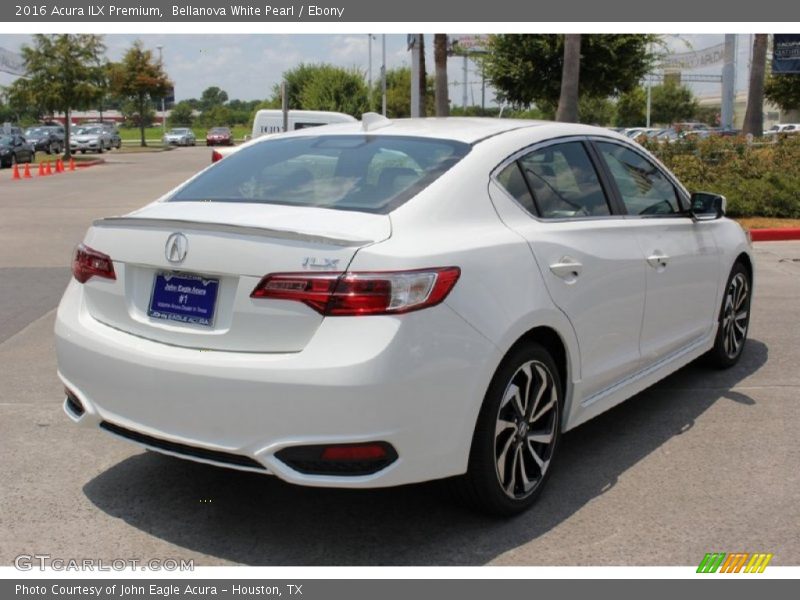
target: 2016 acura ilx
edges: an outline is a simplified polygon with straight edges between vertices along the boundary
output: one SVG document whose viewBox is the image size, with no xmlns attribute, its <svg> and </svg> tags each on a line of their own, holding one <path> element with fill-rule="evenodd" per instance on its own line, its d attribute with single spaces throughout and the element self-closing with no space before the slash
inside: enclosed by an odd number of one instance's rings
<svg viewBox="0 0 800 600">
<path fill-rule="evenodd" d="M 208 168 L 157 201 L 125 216 L 96 220 L 75 252 L 72 279 L 58 309 L 56 331 L 59 374 L 66 388 L 65 413 L 78 424 L 102 429 L 157 451 L 215 465 L 270 474 L 297 485 L 370 488 L 450 477 L 463 496 L 484 510 L 509 515 L 529 507 L 541 492 L 557 457 L 560 435 L 626 399 L 703 354 L 723 368 L 737 363 L 745 343 L 753 281 L 751 248 L 744 230 L 724 216 L 725 198 L 711 193 L 690 194 L 665 167 L 638 145 L 608 130 L 580 125 L 494 119 L 424 119 L 391 121 L 370 113 L 360 122 L 309 129 L 253 142 Z"/>
</svg>

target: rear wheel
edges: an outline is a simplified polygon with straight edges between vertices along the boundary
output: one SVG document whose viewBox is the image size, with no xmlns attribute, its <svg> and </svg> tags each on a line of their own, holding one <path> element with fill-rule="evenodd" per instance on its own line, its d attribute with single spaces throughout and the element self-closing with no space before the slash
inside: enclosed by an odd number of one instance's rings
<svg viewBox="0 0 800 600">
<path fill-rule="evenodd" d="M 719 316 L 718 328 L 714 346 L 708 354 L 708 358 L 713 365 L 719 368 L 729 368 L 736 364 L 740 358 L 746 341 L 749 326 L 751 295 L 751 282 L 748 270 L 741 262 L 736 262 L 729 276 Z"/>
<path fill-rule="evenodd" d="M 494 377 L 487 392 L 474 434 L 467 473 L 453 481 L 454 490 L 460 498 L 479 510 L 497 515 L 510 516 L 529 508 L 538 498 L 548 478 L 560 437 L 560 426 L 563 403 L 562 387 L 556 364 L 548 351 L 539 344 L 533 343 L 514 349 L 504 360 Z"/>
</svg>

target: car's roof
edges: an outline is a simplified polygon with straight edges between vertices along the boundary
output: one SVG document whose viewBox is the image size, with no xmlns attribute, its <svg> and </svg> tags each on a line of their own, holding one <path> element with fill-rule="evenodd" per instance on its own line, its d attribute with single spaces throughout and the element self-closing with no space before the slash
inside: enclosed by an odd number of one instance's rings
<svg viewBox="0 0 800 600">
<path fill-rule="evenodd" d="M 365 126 L 360 120 L 352 123 L 333 124 L 322 127 L 302 129 L 279 136 L 310 136 L 339 134 L 343 135 L 352 134 L 394 135 L 446 139 L 472 144 L 506 132 L 524 128 L 546 127 L 548 134 L 556 132 L 562 135 L 588 135 L 608 132 L 605 128 L 569 123 L 558 123 L 546 121 L 477 117 L 437 117 L 427 118 L 373 120 L 372 124 Z"/>
</svg>

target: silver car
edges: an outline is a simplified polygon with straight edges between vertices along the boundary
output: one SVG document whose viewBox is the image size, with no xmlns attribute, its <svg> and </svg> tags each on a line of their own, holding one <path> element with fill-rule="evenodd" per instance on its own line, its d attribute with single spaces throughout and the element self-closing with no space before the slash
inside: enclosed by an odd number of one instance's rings
<svg viewBox="0 0 800 600">
<path fill-rule="evenodd" d="M 90 127 L 79 127 L 73 133 L 70 140 L 70 147 L 73 152 L 78 151 L 82 153 L 89 151 L 101 153 L 112 148 L 112 139 L 110 134 L 105 128 L 98 126 L 92 126 Z"/>
<path fill-rule="evenodd" d="M 163 142 L 165 145 L 196 146 L 196 136 L 190 128 L 173 128 L 166 133 L 163 138 Z"/>
</svg>

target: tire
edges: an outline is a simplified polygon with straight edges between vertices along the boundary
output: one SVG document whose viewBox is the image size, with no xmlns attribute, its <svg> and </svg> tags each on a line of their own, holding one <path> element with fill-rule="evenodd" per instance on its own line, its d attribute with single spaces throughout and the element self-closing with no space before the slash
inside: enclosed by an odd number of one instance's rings
<svg viewBox="0 0 800 600">
<path fill-rule="evenodd" d="M 550 353 L 539 344 L 531 343 L 512 350 L 503 361 L 494 376 L 486 394 L 477 422 L 472 442 L 467 473 L 451 480 L 452 488 L 458 499 L 475 509 L 495 515 L 509 517 L 530 508 L 539 497 L 549 477 L 560 439 L 560 426 L 563 407 L 563 391 L 558 369 Z"/>
<path fill-rule="evenodd" d="M 46 154 L 50 155 L 56 152 L 57 152 L 57 146 L 51 142 L 45 150 Z"/>
<path fill-rule="evenodd" d="M 81 154 L 85 154 L 86 152 L 86 150 L 85 149 L 81 149 L 80 152 Z"/>
<path fill-rule="evenodd" d="M 35 150 L 30 154 L 29 159 L 27 162 L 30 164 L 34 163 L 36 155 L 36 151 Z"/>
<path fill-rule="evenodd" d="M 727 281 L 719 316 L 717 333 L 714 346 L 706 356 L 712 366 L 722 369 L 730 368 L 738 362 L 743 352 L 749 327 L 750 309 L 752 294 L 752 283 L 749 272 L 742 262 L 737 262 L 733 267 Z"/>
</svg>

